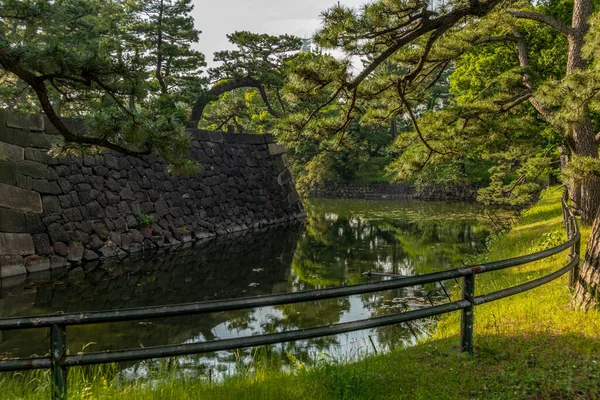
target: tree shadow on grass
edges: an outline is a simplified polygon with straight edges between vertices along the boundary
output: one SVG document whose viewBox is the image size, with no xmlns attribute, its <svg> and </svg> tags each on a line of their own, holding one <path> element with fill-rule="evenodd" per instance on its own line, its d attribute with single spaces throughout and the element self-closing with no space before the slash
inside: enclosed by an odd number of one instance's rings
<svg viewBox="0 0 600 400">
<path fill-rule="evenodd" d="M 479 335 L 475 331 L 475 354 L 471 356 L 458 354 L 459 337 L 455 337 L 415 347 L 406 351 L 409 355 L 408 360 L 401 351 L 389 355 L 396 363 L 391 364 L 414 362 L 412 369 L 404 369 L 404 373 L 398 376 L 397 386 L 402 387 L 402 395 L 397 395 L 382 386 L 381 397 L 398 398 L 503 399 L 600 399 L 600 337 L 591 338 L 573 334 L 541 334 L 514 336 L 501 336 Z"/>
</svg>

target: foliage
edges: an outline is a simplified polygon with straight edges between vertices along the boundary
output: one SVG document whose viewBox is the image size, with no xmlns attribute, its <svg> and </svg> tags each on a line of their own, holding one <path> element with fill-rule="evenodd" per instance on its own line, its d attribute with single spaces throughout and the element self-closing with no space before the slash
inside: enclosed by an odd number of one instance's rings
<svg viewBox="0 0 600 400">
<path fill-rule="evenodd" d="M 203 54 L 191 48 L 199 39 L 200 31 L 194 28 L 194 20 L 190 14 L 193 9 L 192 0 L 127 0 L 125 4 L 126 9 L 132 16 L 127 28 L 131 36 L 136 53 L 147 66 L 147 70 L 152 71 L 153 78 L 150 82 L 152 92 L 160 92 L 160 96 L 169 96 L 169 99 L 162 99 L 161 106 L 167 106 L 169 102 L 183 101 L 188 104 L 194 101 L 200 95 L 199 91 L 205 81 L 200 75 L 202 67 L 206 66 Z"/>
<path fill-rule="evenodd" d="M 573 156 L 570 162 L 562 171 L 563 176 L 567 179 L 577 181 L 594 176 L 600 176 L 600 160 L 587 156 Z"/>
<path fill-rule="evenodd" d="M 186 110 L 171 100 L 153 96 L 144 53 L 149 49 L 142 47 L 143 38 L 137 37 L 131 29 L 137 16 L 135 9 L 128 9 L 129 5 L 134 3 L 74 0 L 62 1 L 39 0 L 33 1 L 3 0 L 0 4 L 0 64 L 3 71 L 0 103 L 5 107 L 25 109 L 31 111 L 41 108 L 63 136 L 63 140 L 54 151 L 55 154 L 79 154 L 83 152 L 97 152 L 106 148 L 137 156 L 155 152 L 165 157 L 173 171 L 198 172 L 197 164 L 180 156 L 189 150 L 189 139 L 184 128 Z M 60 119 L 59 115 L 75 117 L 84 116 L 89 122 L 89 132 L 75 132 Z M 172 54 L 176 64 L 182 61 L 182 54 Z"/>
<path fill-rule="evenodd" d="M 153 216 L 148 214 L 138 213 L 134 215 L 138 223 L 142 228 L 145 227 L 152 225 L 153 221 Z"/>
<path fill-rule="evenodd" d="M 201 122 L 201 126 L 217 130 L 227 128 L 226 124 L 230 122 L 241 132 L 246 131 L 264 132 L 265 123 L 268 128 L 272 118 L 277 118 L 286 113 L 286 105 L 281 96 L 287 61 L 294 57 L 301 46 L 301 39 L 288 35 L 274 36 L 241 31 L 228 35 L 229 41 L 236 46 L 237 50 L 220 51 L 215 54 L 215 61 L 222 64 L 209 70 L 209 75 L 213 83 L 212 87 L 197 100 L 192 111 L 191 120 L 192 126 Z M 225 93 L 230 93 L 230 96 L 221 96 Z"/>
</svg>

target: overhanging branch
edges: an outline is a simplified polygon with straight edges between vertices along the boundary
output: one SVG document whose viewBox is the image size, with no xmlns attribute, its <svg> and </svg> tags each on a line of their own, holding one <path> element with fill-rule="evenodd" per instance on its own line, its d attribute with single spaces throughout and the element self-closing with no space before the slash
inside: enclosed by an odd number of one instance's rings
<svg viewBox="0 0 600 400">
<path fill-rule="evenodd" d="M 280 115 L 272 108 L 265 90 L 261 82 L 255 78 L 249 77 L 245 77 L 243 78 L 232 78 L 214 86 L 204 94 L 197 99 L 192 110 L 189 122 L 190 126 L 197 127 L 207 105 L 218 98 L 220 95 L 238 88 L 250 87 L 255 88 L 259 91 L 262 99 L 271 115 L 277 117 Z"/>
<path fill-rule="evenodd" d="M 555 29 L 559 32 L 566 36 L 571 35 L 572 29 L 560 21 L 545 14 L 535 12 L 531 11 L 521 10 L 508 10 L 507 12 L 511 15 L 517 18 L 522 19 L 526 19 L 536 21 L 542 23 Z"/>
</svg>

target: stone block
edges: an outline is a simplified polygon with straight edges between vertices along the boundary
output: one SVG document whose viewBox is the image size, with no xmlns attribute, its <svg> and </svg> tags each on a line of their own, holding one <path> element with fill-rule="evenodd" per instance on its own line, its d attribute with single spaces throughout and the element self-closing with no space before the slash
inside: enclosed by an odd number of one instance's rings
<svg viewBox="0 0 600 400">
<path fill-rule="evenodd" d="M 298 195 L 296 191 L 292 191 L 294 192 L 289 193 L 287 197 L 288 203 L 290 205 L 292 205 L 296 203 L 300 200 Z"/>
<path fill-rule="evenodd" d="M 82 214 L 78 208 L 73 207 L 68 209 L 63 210 L 63 216 L 67 221 L 74 222 L 78 222 L 83 220 Z"/>
<path fill-rule="evenodd" d="M 83 259 L 85 261 L 90 261 L 95 260 L 99 258 L 99 255 L 95 252 L 91 250 L 87 249 L 84 250 Z"/>
<path fill-rule="evenodd" d="M 192 137 L 202 142 L 210 141 L 210 131 L 200 130 L 196 129 L 192 129 Z"/>
<path fill-rule="evenodd" d="M 224 142 L 224 138 L 222 133 L 220 132 L 209 131 L 209 137 L 211 142 L 218 143 Z"/>
<path fill-rule="evenodd" d="M 3 142 L 23 147 L 28 147 L 30 142 L 31 133 L 19 130 L 12 128 L 2 128 L 0 131 L 0 141 Z"/>
<path fill-rule="evenodd" d="M 39 149 L 30 148 L 26 148 L 25 150 L 24 148 L 24 159 L 41 163 L 45 163 L 46 161 L 47 156 L 46 156 L 44 151 Z"/>
<path fill-rule="evenodd" d="M 27 228 L 27 233 L 36 234 L 42 233 L 46 231 L 46 227 L 42 219 L 40 214 L 34 213 L 25 213 L 25 217 Z"/>
<path fill-rule="evenodd" d="M 118 253 L 118 249 L 117 245 L 113 242 L 109 240 L 110 241 L 107 241 L 103 247 L 98 250 L 98 251 L 102 256 L 104 258 L 108 258 L 116 256 Z"/>
<path fill-rule="evenodd" d="M 33 161 L 26 160 L 15 163 L 17 173 L 36 179 L 46 179 L 48 176 L 48 166 L 44 164 Z"/>
<path fill-rule="evenodd" d="M 0 255 L 0 278 L 4 279 L 8 277 L 26 274 L 27 272 L 24 261 L 22 256 L 17 255 Z"/>
<path fill-rule="evenodd" d="M 30 136 L 30 146 L 32 147 L 44 149 L 50 149 L 57 141 L 56 136 L 47 135 L 45 134 L 35 134 Z"/>
<path fill-rule="evenodd" d="M 119 194 L 122 200 L 136 200 L 136 196 L 132 189 L 128 186 L 126 186 L 121 190 Z"/>
<path fill-rule="evenodd" d="M 53 255 L 51 256 L 50 257 L 50 263 L 51 269 L 60 268 L 67 266 L 67 261 L 62 257 L 58 255 Z"/>
<path fill-rule="evenodd" d="M 45 126 L 43 116 L 40 114 L 33 114 L 17 112 L 7 112 L 6 117 L 6 123 L 8 127 L 26 130 L 35 131 L 41 132 L 45 130 Z"/>
<path fill-rule="evenodd" d="M 33 255 L 25 258 L 25 266 L 28 273 L 32 273 L 49 270 L 50 268 L 50 259 L 47 257 L 42 257 L 38 255 Z"/>
<path fill-rule="evenodd" d="M 83 259 L 84 248 L 82 244 L 78 242 L 71 242 L 68 247 L 67 256 L 67 260 L 71 262 L 79 262 Z"/>
<path fill-rule="evenodd" d="M 286 168 L 290 166 L 289 161 L 287 154 L 282 154 L 280 158 L 281 162 L 282 162 L 284 167 Z"/>
<path fill-rule="evenodd" d="M 0 233 L 0 255 L 12 254 L 23 255 L 30 255 L 35 253 L 35 250 L 32 235 L 23 233 Z"/>
<path fill-rule="evenodd" d="M 85 205 L 86 213 L 87 217 L 89 218 L 96 219 L 103 218 L 104 216 L 104 212 L 101 206 L 100 205 L 97 201 L 93 201 Z"/>
<path fill-rule="evenodd" d="M 19 233 L 24 233 L 28 232 L 26 223 L 25 214 L 22 212 L 10 209 L 0 208 L 0 232 Z"/>
<path fill-rule="evenodd" d="M 292 180 L 292 176 L 291 172 L 289 168 L 286 168 L 285 170 L 278 175 L 277 180 L 279 184 L 279 185 L 283 185 L 288 182 Z"/>
<path fill-rule="evenodd" d="M 274 137 L 270 134 L 265 134 L 261 135 L 263 136 L 265 143 L 269 144 L 270 143 L 274 143 Z"/>
<path fill-rule="evenodd" d="M 224 141 L 228 143 L 243 144 L 264 144 L 265 142 L 263 135 L 259 134 L 243 134 L 223 133 Z"/>
<path fill-rule="evenodd" d="M 15 161 L 23 161 L 25 156 L 24 149 L 23 147 L 17 146 L 11 144 L 5 143 L 0 142 L 0 160 Z"/>
<path fill-rule="evenodd" d="M 61 223 L 54 223 L 49 226 L 48 227 L 48 233 L 52 243 L 64 242 L 68 241 L 69 238 L 67 233 Z"/>
<path fill-rule="evenodd" d="M 275 143 L 269 143 L 268 146 L 268 150 L 270 155 L 274 156 L 275 155 L 284 154 L 286 151 L 285 147 L 279 144 Z"/>
<path fill-rule="evenodd" d="M 43 179 L 31 179 L 31 189 L 38 192 L 42 194 L 61 195 L 63 192 L 60 186 L 56 182 Z"/>
<path fill-rule="evenodd" d="M 46 214 L 56 214 L 60 213 L 62 209 L 61 204 L 58 197 L 54 196 L 43 196 L 42 199 L 43 209 Z M 65 195 L 60 197 L 68 201 L 68 199 Z M 70 206 L 70 201 L 64 204 Z"/>
<path fill-rule="evenodd" d="M 59 243 L 54 243 L 53 248 L 54 253 L 59 256 L 64 257 L 66 257 L 68 253 L 68 248 L 66 244 L 62 242 L 57 242 Z"/>
<path fill-rule="evenodd" d="M 50 243 L 49 235 L 42 233 L 33 235 L 33 239 L 35 251 L 36 255 L 47 255 L 51 254 L 52 250 Z"/>
<path fill-rule="evenodd" d="M 41 197 L 39 193 L 29 190 L 18 188 L 14 186 L 0 183 L 0 207 L 11 208 L 17 210 L 39 213 L 43 212 L 42 207 Z"/>
<path fill-rule="evenodd" d="M 4 160 L 0 160 L 0 182 L 9 185 L 17 185 L 17 175 L 16 171 L 17 169 L 15 164 L 11 161 Z"/>
</svg>

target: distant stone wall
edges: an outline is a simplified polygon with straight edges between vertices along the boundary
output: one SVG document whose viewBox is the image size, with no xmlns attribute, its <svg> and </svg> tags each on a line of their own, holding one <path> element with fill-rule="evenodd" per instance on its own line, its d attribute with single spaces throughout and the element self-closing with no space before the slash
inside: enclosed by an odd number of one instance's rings
<svg viewBox="0 0 600 400">
<path fill-rule="evenodd" d="M 68 264 L 134 253 L 300 218 L 304 212 L 293 182 L 284 148 L 273 141 L 270 135 L 248 135 L 192 130 L 192 149 L 189 156 L 199 161 L 203 171 L 195 176 L 175 177 L 168 174 L 164 161 L 155 155 L 134 158 L 113 152 L 82 157 L 52 158 L 47 153 L 58 133 L 45 117 L 10 113 L 0 110 L 0 278 L 50 269 Z M 80 132 L 84 129 L 82 120 L 65 120 L 72 130 Z M 153 223 L 142 227 L 139 222 L 150 215 Z"/>
<path fill-rule="evenodd" d="M 408 183 L 363 183 L 342 182 L 338 183 L 328 183 L 311 193 L 311 197 L 336 198 L 371 199 L 411 199 L 433 201 L 476 201 L 477 189 L 469 186 L 459 186 L 451 187 L 431 186 L 420 188 Z"/>
</svg>

